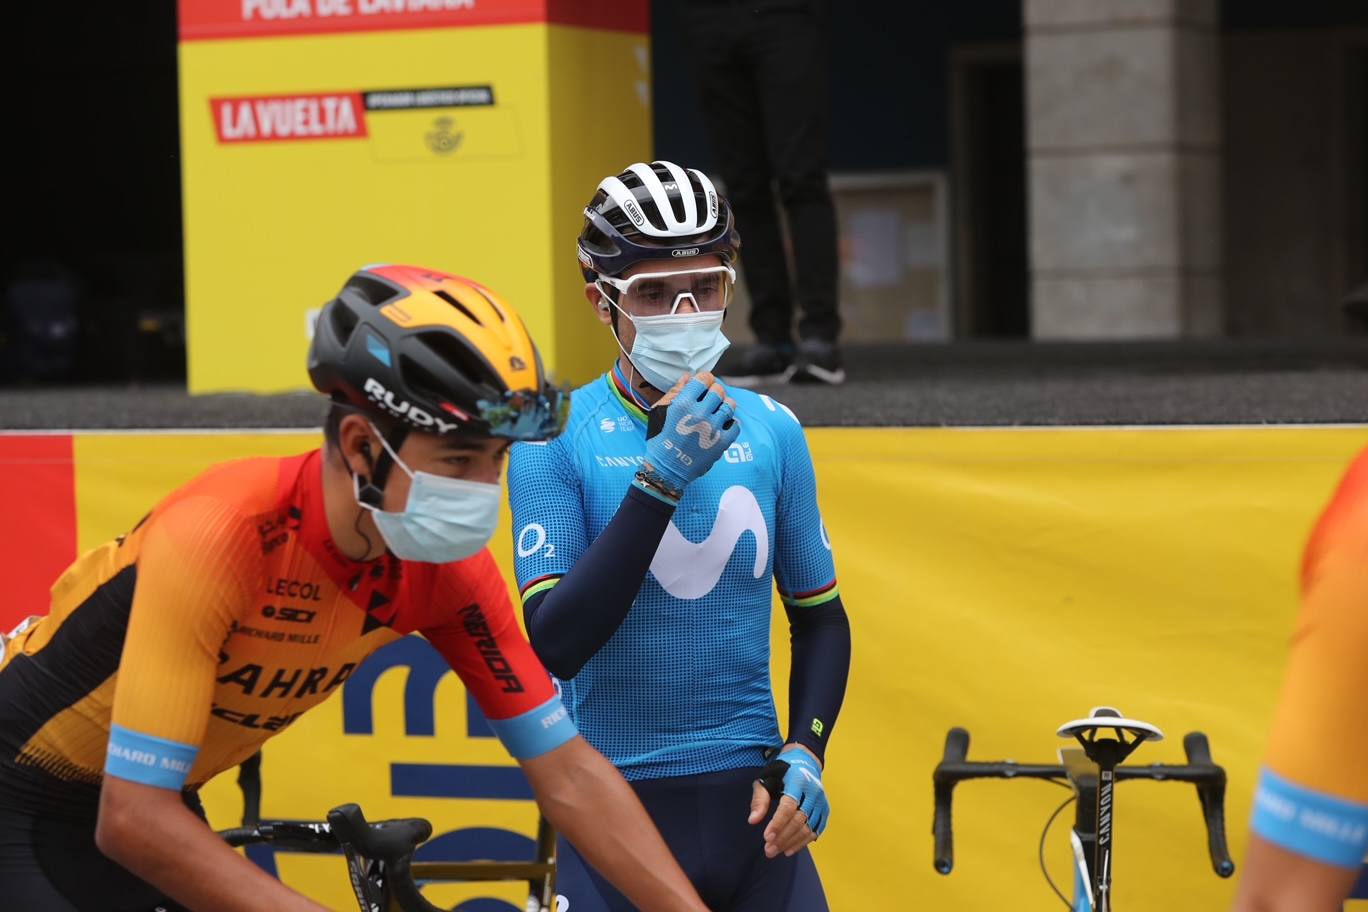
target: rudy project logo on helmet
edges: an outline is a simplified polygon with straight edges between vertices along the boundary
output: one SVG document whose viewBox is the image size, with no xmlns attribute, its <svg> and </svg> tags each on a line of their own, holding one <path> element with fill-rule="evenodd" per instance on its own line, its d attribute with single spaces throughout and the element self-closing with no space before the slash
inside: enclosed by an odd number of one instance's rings
<svg viewBox="0 0 1368 912">
<path fill-rule="evenodd" d="M 699 247 L 692 247 L 690 248 L 671 250 L 671 256 L 677 258 L 694 256 L 699 253 Z"/>
<path fill-rule="evenodd" d="M 645 224 L 646 220 L 639 208 L 633 200 L 626 200 L 622 206 L 623 210 L 637 226 L 641 226 Z"/>
<path fill-rule="evenodd" d="M 398 399 L 382 384 L 373 378 L 367 378 L 363 387 L 369 398 L 395 416 L 402 418 L 421 428 L 436 428 L 438 433 L 448 433 L 460 427 L 459 422 L 447 422 L 402 399 Z"/>
</svg>

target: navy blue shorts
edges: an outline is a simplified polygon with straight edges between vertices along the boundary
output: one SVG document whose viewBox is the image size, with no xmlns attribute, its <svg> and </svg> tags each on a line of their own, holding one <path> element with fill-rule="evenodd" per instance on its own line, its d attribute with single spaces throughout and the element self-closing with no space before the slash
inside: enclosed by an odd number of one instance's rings
<svg viewBox="0 0 1368 912">
<path fill-rule="evenodd" d="M 766 858 L 763 852 L 765 823 L 747 824 L 753 785 L 761 770 L 754 768 L 630 783 L 679 863 L 709 908 L 721 912 L 827 912 L 828 908 L 815 864 L 807 848 L 792 857 Z M 561 895 L 560 912 L 629 912 L 636 908 L 583 859 L 563 837 L 558 844 L 557 892 Z"/>
</svg>

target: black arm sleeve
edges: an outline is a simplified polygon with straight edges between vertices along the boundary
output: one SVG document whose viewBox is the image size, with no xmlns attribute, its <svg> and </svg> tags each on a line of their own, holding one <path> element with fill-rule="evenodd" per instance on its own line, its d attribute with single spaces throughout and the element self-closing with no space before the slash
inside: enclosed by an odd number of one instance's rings
<svg viewBox="0 0 1368 912">
<path fill-rule="evenodd" d="M 796 742 L 810 749 L 821 759 L 843 701 L 847 683 L 851 656 L 851 638 L 848 617 L 838 596 L 825 604 L 808 608 L 786 607 L 791 633 L 792 663 L 789 686 L 789 736 L 786 743 Z"/>
<path fill-rule="evenodd" d="M 630 486 L 616 514 L 571 570 L 551 589 L 535 595 L 524 604 L 524 616 L 531 645 L 547 669 L 559 679 L 568 680 L 610 639 L 630 610 L 674 511 L 674 507 L 634 486 Z"/>
</svg>

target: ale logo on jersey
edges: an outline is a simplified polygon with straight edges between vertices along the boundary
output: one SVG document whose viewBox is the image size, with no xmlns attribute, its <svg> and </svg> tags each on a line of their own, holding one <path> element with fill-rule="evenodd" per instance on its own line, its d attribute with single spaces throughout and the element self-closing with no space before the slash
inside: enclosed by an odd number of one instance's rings
<svg viewBox="0 0 1368 912">
<path fill-rule="evenodd" d="M 364 138 L 368 136 L 367 116 L 383 112 L 494 106 L 494 93 L 489 85 L 290 94 L 284 95 L 210 98 L 210 107 L 218 142 L 222 144 L 258 142 Z M 445 154 L 456 150 L 464 136 L 463 132 L 451 132 L 455 119 L 439 117 L 425 140 L 434 151 Z"/>
</svg>

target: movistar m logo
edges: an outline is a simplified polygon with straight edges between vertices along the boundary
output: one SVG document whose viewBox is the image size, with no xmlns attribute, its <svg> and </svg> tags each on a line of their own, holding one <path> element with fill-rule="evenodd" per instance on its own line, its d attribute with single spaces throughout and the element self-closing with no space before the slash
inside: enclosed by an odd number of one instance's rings
<svg viewBox="0 0 1368 912">
<path fill-rule="evenodd" d="M 721 431 L 711 427 L 705 419 L 687 416 L 681 417 L 676 426 L 676 431 L 680 434 L 686 436 L 692 434 L 698 436 L 700 448 L 704 450 L 710 449 L 715 446 L 722 436 Z"/>
<path fill-rule="evenodd" d="M 673 522 L 668 525 L 650 566 L 651 573 L 666 592 L 679 599 L 692 600 L 704 597 L 716 587 L 743 534 L 749 532 L 754 536 L 756 551 L 752 572 L 755 579 L 763 577 L 769 558 L 769 534 L 763 513 L 753 493 L 744 486 L 732 486 L 722 494 L 713 526 L 706 539 L 697 543 L 687 540 Z"/>
</svg>

